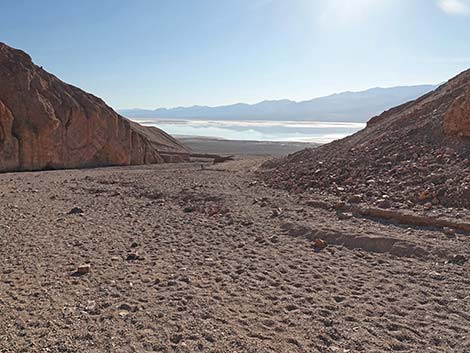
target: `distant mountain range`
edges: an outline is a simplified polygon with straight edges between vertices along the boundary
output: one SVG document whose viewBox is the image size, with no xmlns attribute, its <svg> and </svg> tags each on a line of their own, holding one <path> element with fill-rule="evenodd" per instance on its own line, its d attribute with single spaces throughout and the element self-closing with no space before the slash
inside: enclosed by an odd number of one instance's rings
<svg viewBox="0 0 470 353">
<path fill-rule="evenodd" d="M 263 101 L 253 105 L 241 103 L 217 107 L 199 106 L 170 108 L 161 108 L 153 110 L 135 109 L 120 110 L 119 113 L 130 118 L 153 118 L 157 119 L 206 120 L 303 120 L 349 122 L 364 122 L 388 109 L 419 97 L 435 89 L 437 85 L 418 85 L 416 86 L 403 86 L 388 88 L 374 88 L 358 92 L 346 92 L 335 94 L 306 101 L 297 102 L 289 100 L 279 100 Z"/>
</svg>

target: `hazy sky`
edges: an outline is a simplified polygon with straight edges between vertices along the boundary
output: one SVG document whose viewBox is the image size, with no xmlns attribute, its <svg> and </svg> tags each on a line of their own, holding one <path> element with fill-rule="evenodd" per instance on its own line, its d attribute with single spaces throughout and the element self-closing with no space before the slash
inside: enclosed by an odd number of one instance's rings
<svg viewBox="0 0 470 353">
<path fill-rule="evenodd" d="M 0 0 L 0 41 L 29 52 L 34 61 L 67 82 L 74 84 L 103 98 L 115 108 L 149 108 L 185 105 L 217 105 L 238 102 L 252 103 L 266 99 L 288 98 L 302 100 L 346 90 L 359 90 L 373 87 L 442 82 L 470 66 L 470 0 L 132 0 Z"/>
</svg>

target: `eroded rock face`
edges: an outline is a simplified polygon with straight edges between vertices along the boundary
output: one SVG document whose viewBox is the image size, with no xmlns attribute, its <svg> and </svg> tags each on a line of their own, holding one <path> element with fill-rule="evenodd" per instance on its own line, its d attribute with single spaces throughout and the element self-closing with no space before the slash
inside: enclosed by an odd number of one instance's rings
<svg viewBox="0 0 470 353">
<path fill-rule="evenodd" d="M 456 99 L 449 109 L 444 118 L 444 127 L 446 135 L 451 136 L 470 137 L 470 86 L 464 95 Z"/>
<path fill-rule="evenodd" d="M 120 116 L 109 107 L 100 99 L 60 80 L 34 64 L 28 54 L 0 43 L 0 171 L 13 171 L 70 168 L 91 167 L 113 165 L 131 165 L 181 161 L 189 158 L 187 149 L 176 140 L 159 129 L 143 127 Z"/>
</svg>

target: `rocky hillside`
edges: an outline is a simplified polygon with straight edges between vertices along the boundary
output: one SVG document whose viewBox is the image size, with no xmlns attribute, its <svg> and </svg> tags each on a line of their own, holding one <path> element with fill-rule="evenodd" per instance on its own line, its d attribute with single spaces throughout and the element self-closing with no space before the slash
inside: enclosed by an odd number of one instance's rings
<svg viewBox="0 0 470 353">
<path fill-rule="evenodd" d="M 374 204 L 384 208 L 395 207 L 415 207 L 421 205 L 427 209 L 440 205 L 448 207 L 461 207 L 470 208 L 470 70 L 467 70 L 433 91 L 418 99 L 389 110 L 380 115 L 370 119 L 365 129 L 347 138 L 328 144 L 316 149 L 303 150 L 284 159 L 267 165 L 271 170 L 263 176 L 270 185 L 298 192 L 310 191 L 336 195 L 348 202 Z"/>
<path fill-rule="evenodd" d="M 112 165 L 123 165 L 146 164 L 184 160 L 188 158 L 188 152 L 182 144 L 161 130 L 154 128 L 145 128 L 124 118 L 116 113 L 100 99 L 77 88 L 65 83 L 34 64 L 29 55 L 0 42 L 0 171 L 32 170 L 89 167 Z"/>
</svg>

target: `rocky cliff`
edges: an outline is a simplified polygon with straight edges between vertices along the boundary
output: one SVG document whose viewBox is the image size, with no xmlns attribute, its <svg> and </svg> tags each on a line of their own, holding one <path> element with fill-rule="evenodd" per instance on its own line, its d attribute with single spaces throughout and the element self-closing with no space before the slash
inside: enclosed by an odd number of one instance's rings
<svg viewBox="0 0 470 353">
<path fill-rule="evenodd" d="M 100 99 L 62 81 L 34 64 L 28 54 L 0 43 L 0 171 L 16 171 L 50 169 L 91 167 L 113 165 L 131 165 L 181 161 L 188 159 L 188 151 L 181 143 L 159 129 L 143 127 L 122 117 L 115 112 Z"/>
<path fill-rule="evenodd" d="M 265 174 L 265 179 L 270 185 L 298 192 L 318 191 L 334 194 L 345 200 L 381 205 L 385 207 L 412 207 L 422 205 L 428 209 L 441 206 L 470 208 L 470 70 L 467 70 L 431 92 L 415 100 L 389 110 L 369 121 L 366 128 L 351 136 L 317 148 L 298 152 L 270 166 L 274 168 Z"/>
</svg>

